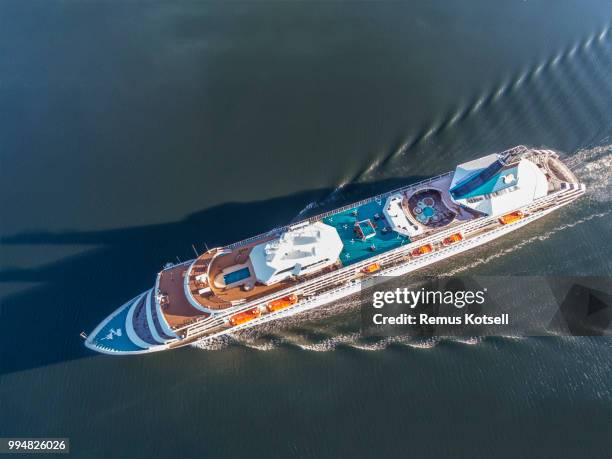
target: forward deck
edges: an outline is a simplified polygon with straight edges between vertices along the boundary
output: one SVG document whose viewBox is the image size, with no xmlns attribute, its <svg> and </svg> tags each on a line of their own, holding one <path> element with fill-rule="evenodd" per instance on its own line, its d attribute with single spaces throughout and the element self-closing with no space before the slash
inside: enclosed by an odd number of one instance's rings
<svg viewBox="0 0 612 459">
<path fill-rule="evenodd" d="M 159 275 L 159 281 L 158 286 L 160 297 L 160 304 L 163 315 L 170 328 L 175 329 L 188 325 L 199 319 L 209 316 L 209 314 L 196 308 L 190 303 L 185 294 L 184 287 L 184 281 L 189 265 L 185 264 L 181 264 L 162 271 Z"/>
</svg>

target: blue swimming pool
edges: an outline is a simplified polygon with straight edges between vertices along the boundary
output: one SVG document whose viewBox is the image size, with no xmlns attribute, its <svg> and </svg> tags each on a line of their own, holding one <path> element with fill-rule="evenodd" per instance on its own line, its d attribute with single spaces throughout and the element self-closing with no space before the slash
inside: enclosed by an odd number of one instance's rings
<svg viewBox="0 0 612 459">
<path fill-rule="evenodd" d="M 238 282 L 247 278 L 251 275 L 248 267 L 244 268 L 240 269 L 224 275 L 224 280 L 226 285 L 229 285 Z"/>
<path fill-rule="evenodd" d="M 516 179 L 512 180 L 505 180 L 506 177 L 511 176 L 515 178 L 518 176 L 518 166 L 511 168 L 505 169 L 501 172 L 489 178 L 485 181 L 481 183 L 478 180 L 480 174 L 484 174 L 485 170 L 477 175 L 475 179 L 469 179 L 465 185 L 456 186 L 451 192 L 454 198 L 466 199 L 502 190 L 511 186 L 516 185 Z"/>
<path fill-rule="evenodd" d="M 362 232 L 364 238 L 368 238 L 374 236 L 376 232 L 371 223 L 369 219 L 357 223 Z"/>
</svg>

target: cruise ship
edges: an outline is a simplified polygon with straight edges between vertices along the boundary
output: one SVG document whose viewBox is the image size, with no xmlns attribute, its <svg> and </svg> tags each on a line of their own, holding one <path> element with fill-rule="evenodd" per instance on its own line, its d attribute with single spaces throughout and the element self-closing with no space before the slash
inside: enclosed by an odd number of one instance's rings
<svg viewBox="0 0 612 459">
<path fill-rule="evenodd" d="M 394 190 L 222 247 L 210 249 L 195 259 L 179 264 L 168 263 L 158 274 L 152 287 L 124 304 L 104 320 L 88 335 L 83 334 L 86 346 L 98 352 L 116 355 L 135 354 L 167 350 L 214 338 L 309 310 L 358 292 L 363 281 L 373 276 L 399 276 L 472 249 L 509 233 L 575 200 L 585 192 L 585 188 L 554 151 L 518 146 L 500 153 L 495 153 L 458 165 L 455 170 Z"/>
</svg>

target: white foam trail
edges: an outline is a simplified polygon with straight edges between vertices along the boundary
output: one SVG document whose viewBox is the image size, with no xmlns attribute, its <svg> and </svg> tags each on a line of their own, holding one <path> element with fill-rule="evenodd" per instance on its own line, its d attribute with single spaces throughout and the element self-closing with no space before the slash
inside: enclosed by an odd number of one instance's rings
<svg viewBox="0 0 612 459">
<path fill-rule="evenodd" d="M 276 340 L 270 340 L 270 341 L 262 343 L 251 343 L 242 341 L 238 343 L 242 345 L 243 346 L 252 349 L 260 351 L 269 351 L 278 348 L 279 344 Z"/>
<path fill-rule="evenodd" d="M 402 345 L 408 347 L 419 349 L 429 349 L 435 346 L 440 341 L 437 338 L 423 339 L 416 338 L 412 336 L 398 336 L 382 338 L 372 342 L 363 342 L 363 336 L 358 332 L 353 333 L 343 334 L 322 340 L 321 342 L 311 343 L 306 343 L 290 339 L 282 340 L 282 343 L 294 346 L 306 351 L 319 352 L 326 352 L 335 350 L 340 346 L 367 351 L 376 351 L 383 350 L 392 345 Z"/>
<path fill-rule="evenodd" d="M 606 37 L 608 30 L 606 27 L 600 34 L 598 38 L 598 39 L 601 43 Z"/>
<path fill-rule="evenodd" d="M 578 45 L 574 45 L 571 49 L 568 54 L 570 57 L 574 57 L 578 49 Z"/>
<path fill-rule="evenodd" d="M 316 352 L 324 352 L 334 350 L 341 344 L 350 344 L 356 341 L 359 337 L 359 333 L 354 333 L 350 334 L 339 335 L 334 337 L 328 338 L 320 342 L 316 343 L 299 343 L 293 342 L 287 344 L 293 344 L 301 349 Z"/>
<path fill-rule="evenodd" d="M 292 222 L 294 222 L 300 220 L 305 213 L 317 207 L 318 207 L 318 203 L 315 201 L 313 201 L 308 204 L 293 218 Z"/>
<path fill-rule="evenodd" d="M 320 206 L 328 204 L 332 202 L 337 198 L 339 194 L 350 182 L 350 180 L 346 179 L 336 187 L 332 192 L 322 199 L 318 201 L 313 201 L 306 205 L 292 220 L 294 222 L 299 220 L 309 211 Z"/>
<path fill-rule="evenodd" d="M 361 175 L 360 173 L 360 179 L 362 179 L 367 178 L 368 174 L 369 174 L 378 168 L 381 163 L 381 159 L 377 158 L 370 165 Z"/>
<path fill-rule="evenodd" d="M 324 205 L 329 204 L 335 201 L 340 197 L 340 193 L 344 190 L 347 185 L 351 183 L 351 181 L 347 179 L 346 179 L 338 185 L 328 196 L 319 202 L 319 205 Z"/>
<path fill-rule="evenodd" d="M 428 130 L 426 134 L 423 136 L 422 140 L 425 140 L 432 136 L 433 134 L 437 132 L 438 128 L 437 126 L 433 126 L 432 128 Z"/>
<path fill-rule="evenodd" d="M 339 335 L 325 339 L 319 342 L 305 342 L 308 338 L 299 336 L 279 338 L 274 338 L 267 342 L 259 343 L 255 342 L 229 339 L 223 344 L 197 343 L 191 346 L 208 351 L 215 351 L 224 349 L 233 342 L 246 348 L 266 352 L 276 349 L 283 345 L 292 346 L 304 351 L 315 352 L 330 352 L 342 347 L 371 352 L 386 350 L 389 346 L 400 346 L 422 350 L 432 349 L 442 342 L 452 342 L 467 345 L 479 345 L 485 341 L 487 337 L 445 337 L 417 338 L 411 335 L 405 335 L 381 338 L 375 341 L 367 342 L 363 341 L 364 337 L 358 332 Z M 496 337 L 511 340 L 522 340 L 526 337 L 509 335 Z"/>
<path fill-rule="evenodd" d="M 484 337 L 482 337 L 474 336 L 476 337 L 458 338 L 454 339 L 454 341 L 460 343 L 468 345 L 475 345 L 479 344 L 484 341 Z"/>
<path fill-rule="evenodd" d="M 406 153 L 411 143 L 410 141 L 406 141 L 401 145 L 393 155 L 393 157 L 398 157 Z"/>
<path fill-rule="evenodd" d="M 588 196 L 600 202 L 609 202 L 612 191 L 612 144 L 608 144 L 587 149 L 580 150 L 570 158 L 569 162 L 570 166 L 581 182 L 586 183 Z"/>
<path fill-rule="evenodd" d="M 594 147 L 588 148 L 584 148 L 579 150 L 567 159 L 567 162 L 572 165 L 577 164 L 581 164 L 588 161 L 593 161 L 598 159 L 598 156 L 608 154 L 612 154 L 612 144 L 608 144 L 604 145 L 599 145 Z M 609 136 L 602 140 L 605 141 L 609 140 Z"/>
<path fill-rule="evenodd" d="M 353 343 L 351 347 L 359 350 L 370 351 L 379 351 L 385 349 L 391 345 L 396 344 L 408 344 L 402 341 L 401 337 L 391 337 L 382 339 L 376 342 L 368 343 Z"/>
<path fill-rule="evenodd" d="M 360 343 L 358 342 L 351 345 L 351 347 L 359 350 L 370 351 L 375 351 L 384 350 L 393 345 L 404 345 L 402 346 L 418 349 L 430 349 L 436 346 L 440 342 L 439 338 L 420 339 L 412 336 L 398 336 L 396 337 L 391 337 L 380 339 L 379 341 L 370 343 Z"/>
<path fill-rule="evenodd" d="M 513 88 L 516 89 L 523 84 L 523 83 L 526 78 L 528 73 L 527 72 L 523 72 L 517 79 L 513 85 Z"/>
<path fill-rule="evenodd" d="M 509 86 L 509 84 L 505 83 L 503 84 L 502 84 L 496 92 L 494 98 L 496 101 L 503 95 Z"/>
<path fill-rule="evenodd" d="M 471 111 L 473 113 L 479 110 L 482 105 L 484 102 L 484 97 L 481 97 L 474 105 Z"/>
<path fill-rule="evenodd" d="M 204 350 L 214 351 L 221 350 L 227 348 L 231 344 L 232 340 L 229 336 L 224 336 L 217 338 L 211 340 L 201 341 L 191 344 L 191 348 L 192 347 Z"/>
<path fill-rule="evenodd" d="M 456 113 L 451 119 L 449 123 L 449 126 L 451 126 L 455 124 L 463 114 L 463 110 L 460 110 L 456 112 Z"/>
<path fill-rule="evenodd" d="M 341 183 L 325 198 L 318 203 L 318 205 L 327 205 L 336 201 L 342 197 L 341 193 L 347 185 L 366 179 L 372 175 L 379 167 L 385 158 L 379 155 L 361 172 L 351 179 L 346 179 Z M 400 148 L 391 157 L 395 157 L 404 153 L 409 144 L 406 142 L 400 146 Z"/>
</svg>

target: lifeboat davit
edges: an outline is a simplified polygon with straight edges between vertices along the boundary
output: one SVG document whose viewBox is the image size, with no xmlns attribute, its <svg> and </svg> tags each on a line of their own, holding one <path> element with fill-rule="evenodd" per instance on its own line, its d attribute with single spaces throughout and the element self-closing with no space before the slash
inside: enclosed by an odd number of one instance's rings
<svg viewBox="0 0 612 459">
<path fill-rule="evenodd" d="M 417 248 L 412 251 L 412 256 L 418 257 L 431 252 L 433 251 L 433 248 L 431 244 L 427 244 Z"/>
<path fill-rule="evenodd" d="M 503 225 L 505 225 L 513 223 L 525 217 L 525 215 L 520 211 L 516 211 L 505 215 L 499 218 L 499 222 Z"/>
<path fill-rule="evenodd" d="M 230 317 L 229 321 L 232 326 L 235 326 L 243 324 L 257 318 L 261 315 L 261 310 L 257 307 L 245 311 L 237 314 Z"/>
<path fill-rule="evenodd" d="M 461 233 L 454 233 L 447 237 L 443 240 L 443 245 L 447 246 L 459 242 L 463 240 L 463 237 Z"/>
<path fill-rule="evenodd" d="M 266 307 L 268 312 L 272 312 L 280 310 L 288 307 L 296 303 L 298 299 L 297 295 L 291 293 L 291 295 L 269 302 Z"/>
</svg>

